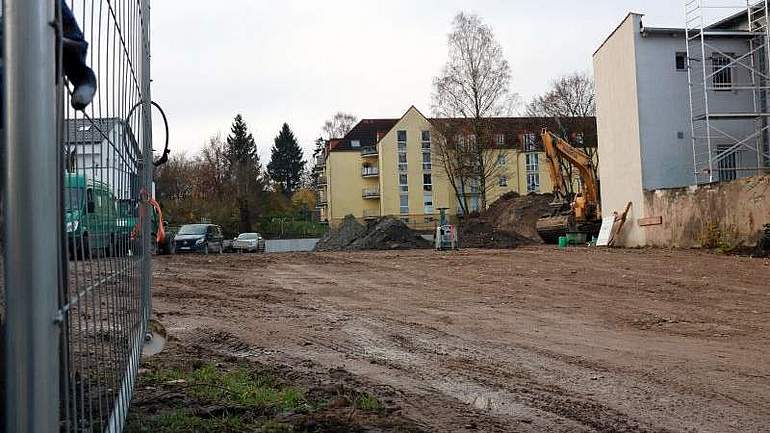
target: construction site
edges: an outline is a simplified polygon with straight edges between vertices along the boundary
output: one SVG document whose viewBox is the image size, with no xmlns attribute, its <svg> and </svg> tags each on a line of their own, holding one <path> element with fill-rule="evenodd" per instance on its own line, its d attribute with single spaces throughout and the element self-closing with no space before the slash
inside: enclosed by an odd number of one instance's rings
<svg viewBox="0 0 770 433">
<path fill-rule="evenodd" d="M 283 431 L 524 432 L 770 432 L 770 340 L 770 198 L 768 11 L 764 2 L 737 9 L 702 1 L 688 3 L 684 28 L 647 28 L 641 15 L 630 13 L 594 54 L 598 117 L 579 119 L 580 133 L 566 134 L 543 118 L 495 119 L 500 165 L 526 158 L 526 172 L 514 166 L 511 178 L 526 179 L 506 191 L 508 175 L 502 175 L 493 200 L 482 209 L 458 202 L 437 179 L 436 160 L 422 159 L 421 172 L 408 166 L 413 136 L 415 152 L 429 155 L 436 143 L 431 124 L 460 123 L 457 119 L 428 119 L 413 107 L 400 119 L 363 120 L 344 138 L 329 143 L 320 165 L 320 209 L 331 227 L 312 252 L 243 256 L 165 257 L 155 261 L 154 312 L 170 337 L 164 352 L 141 370 L 132 425 L 164 426 L 157 417 L 183 408 L 201 418 L 237 413 L 240 419 L 275 422 Z M 187 376 L 163 376 L 170 367 L 196 377 L 213 358 L 220 373 L 247 369 L 283 378 L 278 387 L 298 387 L 301 397 L 286 410 L 228 405 L 189 391 Z M 425 214 L 412 214 L 414 189 L 422 190 L 416 208 L 424 204 Z M 243 431 L 227 424 L 221 431 Z M 389 159 L 390 146 L 400 159 Z"/>
<path fill-rule="evenodd" d="M 185 258 L 174 256 L 156 260 L 154 310 L 172 338 L 159 360 L 151 358 L 140 378 L 134 411 L 141 419 L 183 406 L 205 414 L 212 402 L 191 395 L 186 381 L 151 382 L 155 372 L 210 361 L 229 371 L 245 363 L 253 370 L 281 365 L 280 376 L 306 387 L 308 396 L 321 396 L 334 407 L 319 411 L 306 409 L 277 419 L 298 431 L 511 432 L 762 432 L 770 425 L 770 379 L 768 330 L 770 325 L 770 260 L 716 255 L 709 252 L 572 248 L 561 251 L 555 247 L 529 246 L 511 250 L 472 250 L 438 255 L 430 250 L 290 254 Z M 365 409 L 356 404 L 356 395 L 366 394 L 379 404 Z"/>
<path fill-rule="evenodd" d="M 258 148 L 258 130 L 237 113 L 229 136 L 214 135 L 197 154 L 175 149 L 166 110 L 152 98 L 151 48 L 150 2 L 5 0 L 5 95 L 4 174 L 0 231 L 0 433 L 92 433 L 587 432 L 770 432 L 770 0 L 685 0 L 683 25 L 655 27 L 642 13 L 619 14 L 581 56 L 593 69 L 561 78 L 584 84 L 590 108 L 565 114 L 551 111 L 558 85 L 517 110 L 512 70 L 490 25 L 474 12 L 457 12 L 447 41 L 449 57 L 433 82 L 431 115 L 394 95 L 420 80 L 399 69 L 380 71 L 374 67 L 348 68 L 341 83 L 332 61 L 313 59 L 324 74 L 300 63 L 296 53 L 276 61 L 267 54 L 274 27 L 247 41 L 271 74 L 258 76 L 247 57 L 208 59 L 224 48 L 205 45 L 221 33 L 203 20 L 190 27 L 205 35 L 194 41 L 216 71 L 247 70 L 249 79 L 179 72 L 182 56 L 170 56 L 176 80 L 191 74 L 195 88 L 177 99 L 198 109 L 258 102 L 276 113 L 282 126 L 273 146 Z M 427 30 L 429 14 L 414 13 L 423 3 L 402 1 L 400 15 L 386 15 L 396 0 L 360 16 L 368 1 L 351 8 L 324 2 L 335 14 L 308 23 L 274 17 L 274 8 L 202 4 L 200 15 L 252 16 L 226 45 L 235 47 L 264 14 L 294 31 L 314 24 L 365 39 L 363 29 L 330 21 L 345 12 L 350 22 L 389 24 L 416 15 Z M 337 104 L 348 84 L 371 113 L 364 119 L 339 111 L 316 141 L 311 158 L 288 123 L 312 115 L 309 100 Z M 385 24 L 376 31 L 409 34 L 392 52 L 374 39 L 348 59 L 362 65 L 408 65 L 424 62 L 431 37 Z M 319 83 L 298 85 L 278 70 L 286 64 Z M 478 2 L 490 15 L 513 16 L 505 2 Z M 452 79 L 466 66 L 471 84 L 498 83 L 480 92 Z M 283 54 L 312 49 L 282 40 L 273 49 Z M 246 84 L 271 80 L 269 91 L 255 97 Z M 195 0 L 165 12 L 176 23 Z M 201 125 L 218 116 L 210 112 L 193 116 Z M 392 102 L 372 96 L 385 84 Z M 367 75 L 366 89 L 353 87 L 357 75 Z M 295 101 L 282 93 L 298 89 L 303 96 Z M 165 145 L 158 145 L 155 130 L 165 130 Z M 601 18 L 592 10 L 582 27 Z M 286 8 L 305 14 L 306 5 Z"/>
</svg>

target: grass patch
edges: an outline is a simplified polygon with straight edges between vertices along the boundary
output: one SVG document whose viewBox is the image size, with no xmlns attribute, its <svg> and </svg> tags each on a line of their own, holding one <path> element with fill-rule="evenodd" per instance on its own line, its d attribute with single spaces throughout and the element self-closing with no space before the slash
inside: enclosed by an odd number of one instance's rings
<svg viewBox="0 0 770 433">
<path fill-rule="evenodd" d="M 357 409 L 368 412 L 381 412 L 384 408 L 383 404 L 375 397 L 370 394 L 366 393 L 362 393 L 357 396 L 354 400 L 354 405 Z"/>
<path fill-rule="evenodd" d="M 168 369 L 149 373 L 143 378 L 146 384 L 169 387 L 172 391 L 175 388 L 183 388 L 187 394 L 197 399 L 215 403 L 244 407 L 263 408 L 270 408 L 282 411 L 297 411 L 306 408 L 307 404 L 304 390 L 295 387 L 282 385 L 273 374 L 251 370 L 245 367 L 239 367 L 233 370 L 222 370 L 211 364 L 206 364 L 189 372 L 179 369 Z"/>
<path fill-rule="evenodd" d="M 201 433 L 259 431 L 280 433 L 293 431 L 292 426 L 271 421 L 270 416 L 286 412 L 303 413 L 313 409 L 307 401 L 305 391 L 297 387 L 286 385 L 273 374 L 240 366 L 225 370 L 212 364 L 204 364 L 189 370 L 177 368 L 155 370 L 143 374 L 140 379 L 140 386 L 158 388 L 155 395 L 139 402 L 140 406 L 154 409 L 130 416 L 126 433 L 170 433 L 197 432 Z M 187 401 L 192 400 L 197 408 L 213 405 L 224 409 L 219 416 L 201 415 L 192 407 L 175 407 L 170 401 L 167 405 L 166 398 L 183 395 Z"/>
<path fill-rule="evenodd" d="M 140 417 L 133 415 L 129 417 L 126 433 L 188 433 L 192 432 L 201 433 L 238 433 L 246 431 L 252 431 L 258 428 L 257 424 L 251 423 L 237 416 L 226 416 L 214 418 L 202 418 L 197 416 L 185 409 L 179 409 L 162 413 L 155 416 Z"/>
</svg>

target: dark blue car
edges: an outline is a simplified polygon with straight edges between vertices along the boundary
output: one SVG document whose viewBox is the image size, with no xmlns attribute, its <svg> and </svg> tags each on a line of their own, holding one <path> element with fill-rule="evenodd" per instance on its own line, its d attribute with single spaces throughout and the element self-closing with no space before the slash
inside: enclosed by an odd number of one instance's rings
<svg viewBox="0 0 770 433">
<path fill-rule="evenodd" d="M 174 239 L 176 253 L 195 252 L 206 254 L 213 253 L 223 253 L 224 249 L 224 239 L 221 227 L 213 224 L 189 224 L 181 227 L 177 233 Z"/>
</svg>

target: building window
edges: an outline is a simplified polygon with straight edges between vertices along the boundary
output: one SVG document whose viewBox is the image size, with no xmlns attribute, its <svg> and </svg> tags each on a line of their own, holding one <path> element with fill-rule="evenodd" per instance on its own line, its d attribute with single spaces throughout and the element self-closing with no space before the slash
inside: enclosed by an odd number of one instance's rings
<svg viewBox="0 0 770 433">
<path fill-rule="evenodd" d="M 501 134 L 500 134 L 496 136 L 496 143 L 498 147 L 504 147 L 505 145 L 505 135 Z"/>
<path fill-rule="evenodd" d="M 409 198 L 408 194 L 401 194 L 400 197 L 400 213 L 403 215 L 408 215 L 409 213 Z"/>
<path fill-rule="evenodd" d="M 576 133 L 574 136 L 574 141 L 577 146 L 583 147 L 585 142 L 584 139 L 584 135 L 581 131 L 580 133 Z"/>
<path fill-rule="evenodd" d="M 498 155 L 497 160 L 497 165 L 500 166 L 504 166 L 507 164 L 507 160 L 506 155 L 501 153 L 501 154 Z"/>
<path fill-rule="evenodd" d="M 405 143 L 407 140 L 407 131 L 402 131 L 404 130 L 400 131 L 397 131 L 397 141 L 401 143 L 401 142 Z"/>
<path fill-rule="evenodd" d="M 675 56 L 675 66 L 677 71 L 687 71 L 687 53 L 685 52 L 677 52 Z"/>
<path fill-rule="evenodd" d="M 408 175 L 406 174 L 399 174 L 399 180 L 400 192 L 403 193 L 408 193 L 409 188 L 408 185 Z"/>
<path fill-rule="evenodd" d="M 536 135 L 533 133 L 529 133 L 522 136 L 523 144 L 522 142 L 523 151 L 528 152 L 535 152 L 537 149 L 537 144 Z"/>
<path fill-rule="evenodd" d="M 430 151 L 425 152 L 425 150 L 422 155 L 423 157 L 423 171 L 428 172 L 432 171 L 432 162 L 431 155 Z"/>
<path fill-rule="evenodd" d="M 360 148 L 361 146 L 360 140 L 351 140 L 351 147 L 354 148 Z"/>
<path fill-rule="evenodd" d="M 526 155 L 527 184 L 527 193 L 539 192 L 540 188 L 539 158 L 539 155 L 536 153 L 530 153 Z"/>
<path fill-rule="evenodd" d="M 508 187 L 508 177 L 504 175 L 503 175 L 498 178 L 498 184 L 500 188 Z"/>
<path fill-rule="evenodd" d="M 726 182 L 737 180 L 737 155 L 734 151 L 726 155 L 718 162 L 718 167 L 719 171 L 718 175 L 719 181 Z M 720 155 L 729 150 L 732 146 L 720 146 L 718 154 Z"/>
<path fill-rule="evenodd" d="M 424 214 L 428 215 L 432 215 L 434 212 L 433 196 L 432 192 L 426 192 L 428 191 L 424 192 Z"/>
<path fill-rule="evenodd" d="M 528 193 L 538 193 L 540 190 L 540 178 L 539 173 L 527 173 L 527 183 Z"/>
<path fill-rule="evenodd" d="M 716 53 L 712 54 L 712 67 L 713 77 L 712 75 L 713 85 L 715 90 L 730 90 L 733 83 L 733 70 L 732 62 L 728 56 Z M 733 56 L 731 53 L 729 56 Z"/>
<path fill-rule="evenodd" d="M 422 131 L 421 135 L 422 141 L 424 144 L 425 142 L 430 143 L 431 141 L 431 132 L 429 131 Z"/>
<path fill-rule="evenodd" d="M 407 164 L 408 160 L 407 159 L 407 154 L 404 152 L 399 152 L 398 158 L 399 162 L 399 164 Z"/>
<path fill-rule="evenodd" d="M 423 178 L 424 191 L 432 191 L 432 175 L 430 174 L 425 174 L 424 173 Z"/>
</svg>

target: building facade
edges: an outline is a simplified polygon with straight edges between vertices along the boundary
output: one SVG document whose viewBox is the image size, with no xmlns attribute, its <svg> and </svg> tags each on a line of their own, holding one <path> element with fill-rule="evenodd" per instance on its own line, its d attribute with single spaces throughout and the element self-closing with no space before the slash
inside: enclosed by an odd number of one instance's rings
<svg viewBox="0 0 770 433">
<path fill-rule="evenodd" d="M 764 74 L 752 72 L 752 65 L 757 66 L 760 52 L 752 42 L 758 32 L 748 31 L 746 14 L 737 14 L 700 29 L 653 28 L 644 26 L 643 15 L 630 13 L 593 55 L 597 97 L 597 122 L 600 159 L 602 209 L 605 215 L 622 211 L 630 201 L 632 206 L 621 244 L 628 246 L 647 246 L 646 229 L 638 222 L 654 215 L 645 215 L 645 191 L 684 187 L 711 182 L 730 181 L 767 172 L 767 108 L 767 95 L 757 77 Z"/>
<path fill-rule="evenodd" d="M 348 214 L 362 221 L 387 216 L 399 217 L 412 227 L 428 229 L 433 228 L 441 209 L 446 209 L 451 218 L 464 214 L 457 194 L 466 195 L 469 213 L 482 208 L 480 186 L 471 182 L 463 188 L 453 186 L 437 147 L 442 139 L 440 123 L 462 121 L 428 118 L 412 106 L 400 119 L 365 119 L 355 126 L 345 138 L 329 141 L 325 154 L 319 162 L 319 203 L 321 219 L 337 226 Z M 552 187 L 540 136 L 541 128 L 547 127 L 557 131 L 555 119 L 519 118 L 500 118 L 491 120 L 496 148 L 491 163 L 496 165 L 487 180 L 487 200 L 490 204 L 506 193 L 515 192 L 521 194 L 551 192 Z M 581 139 L 590 140 L 595 136 L 595 118 L 579 119 L 582 130 Z M 454 140 L 472 140 L 470 134 L 460 133 Z"/>
<path fill-rule="evenodd" d="M 122 120 L 114 118 L 99 118 L 91 120 L 84 119 L 66 120 L 66 129 L 67 139 L 64 145 L 67 172 L 84 174 L 88 179 L 110 185 L 115 197 L 119 199 L 128 199 L 136 196 L 139 183 L 140 171 L 141 151 L 132 131 L 126 127 Z"/>
</svg>

